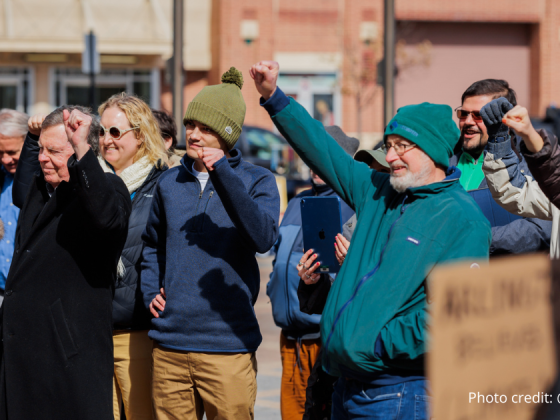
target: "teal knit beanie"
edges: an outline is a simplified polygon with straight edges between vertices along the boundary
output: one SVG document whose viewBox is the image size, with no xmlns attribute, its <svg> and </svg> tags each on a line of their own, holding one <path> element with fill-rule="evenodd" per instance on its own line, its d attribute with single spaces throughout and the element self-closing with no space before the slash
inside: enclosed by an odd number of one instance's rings
<svg viewBox="0 0 560 420">
<path fill-rule="evenodd" d="M 187 121 L 197 121 L 207 126 L 213 130 L 223 139 L 230 149 L 234 147 L 241 133 L 246 111 L 246 106 L 241 91 L 243 84 L 243 77 L 241 72 L 232 66 L 228 71 L 223 74 L 221 79 L 222 83 L 218 85 L 207 86 L 202 89 L 189 104 L 183 120 L 183 125 Z"/>
<path fill-rule="evenodd" d="M 458 141 L 461 133 L 452 118 L 452 108 L 447 105 L 433 104 L 425 102 L 417 105 L 409 105 L 399 108 L 396 114 L 390 122 L 385 130 L 384 141 L 388 135 L 399 135 L 416 144 L 437 164 L 439 164 L 447 168 L 449 165 L 449 158 L 453 155 L 453 150 Z"/>
</svg>

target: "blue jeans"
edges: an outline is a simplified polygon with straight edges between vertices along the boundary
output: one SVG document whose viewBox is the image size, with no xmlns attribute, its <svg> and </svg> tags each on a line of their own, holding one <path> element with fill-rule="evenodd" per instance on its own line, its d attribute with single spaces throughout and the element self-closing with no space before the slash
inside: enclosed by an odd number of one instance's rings
<svg viewBox="0 0 560 420">
<path fill-rule="evenodd" d="M 352 420 L 356 419 L 387 420 L 430 420 L 429 411 L 430 407 L 429 384 L 428 380 L 419 380 L 400 383 L 395 385 L 383 386 L 375 386 L 342 377 L 336 382 L 333 395 L 332 416 L 331 420 Z"/>
</svg>

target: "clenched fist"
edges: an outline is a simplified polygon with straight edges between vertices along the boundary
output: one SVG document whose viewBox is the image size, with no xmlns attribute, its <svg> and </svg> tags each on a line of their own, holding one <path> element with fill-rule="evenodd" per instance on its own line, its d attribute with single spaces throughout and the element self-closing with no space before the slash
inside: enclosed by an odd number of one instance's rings
<svg viewBox="0 0 560 420">
<path fill-rule="evenodd" d="M 34 135 L 39 136 L 41 132 L 42 124 L 47 115 L 44 114 L 38 114 L 29 118 L 28 123 L 28 128 L 30 133 Z"/>
<path fill-rule="evenodd" d="M 252 66 L 249 71 L 251 76 L 254 80 L 256 88 L 263 98 L 267 100 L 272 96 L 276 89 L 279 72 L 279 64 L 274 61 L 260 61 L 260 62 Z"/>
<path fill-rule="evenodd" d="M 204 165 L 208 171 L 214 171 L 214 164 L 223 157 L 224 157 L 225 153 L 222 149 L 206 147 L 203 147 L 197 150 L 199 159 L 201 159 Z"/>
<path fill-rule="evenodd" d="M 503 124 L 511 128 L 523 139 L 526 146 L 530 152 L 535 153 L 541 150 L 544 144 L 542 139 L 532 125 L 527 109 L 518 105 L 506 113 L 502 120 Z"/>
<path fill-rule="evenodd" d="M 63 117 L 65 129 L 68 139 L 74 149 L 77 159 L 79 160 L 86 154 L 90 147 L 87 140 L 92 122 L 92 117 L 76 109 L 72 110 L 71 114 L 66 108 L 63 112 Z"/>
</svg>

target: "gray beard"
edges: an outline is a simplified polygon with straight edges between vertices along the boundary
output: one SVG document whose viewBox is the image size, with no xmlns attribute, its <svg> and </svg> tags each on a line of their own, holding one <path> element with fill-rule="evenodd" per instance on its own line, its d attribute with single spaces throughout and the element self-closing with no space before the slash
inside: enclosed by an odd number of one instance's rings
<svg viewBox="0 0 560 420">
<path fill-rule="evenodd" d="M 422 186 L 428 184 L 428 180 L 431 172 L 429 164 L 430 159 L 425 153 L 422 157 L 424 163 L 420 172 L 413 173 L 408 170 L 406 174 L 402 176 L 396 176 L 392 174 L 390 176 L 390 183 L 394 189 L 398 192 L 402 193 L 407 189 Z"/>
</svg>

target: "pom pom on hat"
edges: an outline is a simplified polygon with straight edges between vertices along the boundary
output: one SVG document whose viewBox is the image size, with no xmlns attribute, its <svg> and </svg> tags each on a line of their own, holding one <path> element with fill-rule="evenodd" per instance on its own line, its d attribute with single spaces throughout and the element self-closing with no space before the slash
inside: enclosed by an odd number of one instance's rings
<svg viewBox="0 0 560 420">
<path fill-rule="evenodd" d="M 225 83 L 237 85 L 241 90 L 244 82 L 243 77 L 241 72 L 234 67 L 232 67 L 222 75 L 221 80 L 222 83 Z"/>
</svg>

